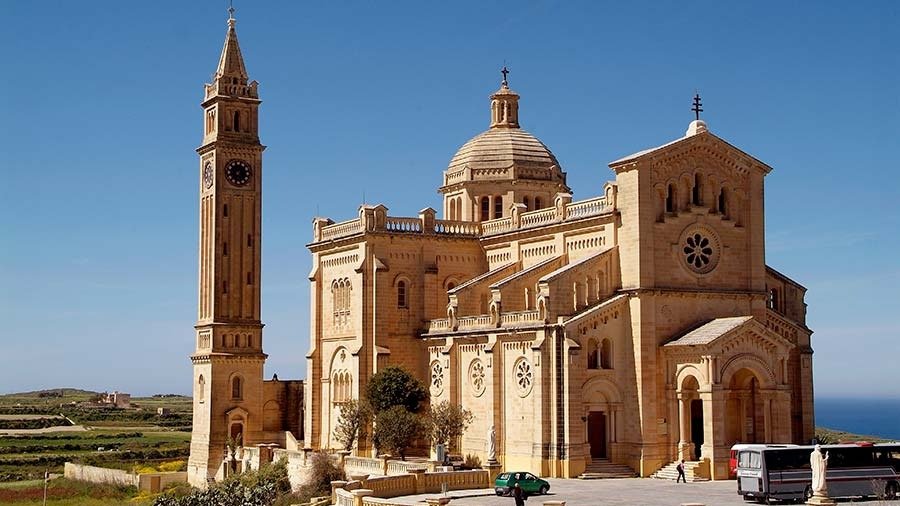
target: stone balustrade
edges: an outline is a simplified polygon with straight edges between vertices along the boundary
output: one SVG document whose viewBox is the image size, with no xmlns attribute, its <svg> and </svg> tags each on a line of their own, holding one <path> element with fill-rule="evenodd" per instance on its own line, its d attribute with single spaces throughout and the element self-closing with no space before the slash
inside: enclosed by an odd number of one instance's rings
<svg viewBox="0 0 900 506">
<path fill-rule="evenodd" d="M 459 490 L 492 488 L 491 475 L 487 470 L 478 470 L 430 473 L 421 468 L 404 474 L 389 476 L 373 477 L 358 482 L 332 481 L 332 501 L 337 506 L 361 506 L 392 505 L 396 503 L 385 499 L 393 497 L 441 492 L 445 486 L 447 490 Z"/>
<path fill-rule="evenodd" d="M 486 329 L 495 328 L 498 326 L 493 320 L 492 315 L 477 315 L 471 316 L 458 317 L 454 328 L 451 318 L 445 318 L 429 320 L 425 324 L 425 333 L 439 333 L 454 330 L 477 329 Z M 528 324 L 537 324 L 543 321 L 539 310 L 524 310 L 526 311 L 505 312 L 500 314 L 500 327 L 510 327 Z"/>
<path fill-rule="evenodd" d="M 469 237 L 487 236 L 567 221 L 602 215 L 611 212 L 615 209 L 615 191 L 613 185 L 608 185 L 605 196 L 572 203 L 570 194 L 557 194 L 555 206 L 528 212 L 521 212 L 525 208 L 520 203 L 513 207 L 512 216 L 479 222 L 474 222 L 436 219 L 436 211 L 430 208 L 421 210 L 418 217 L 393 217 L 387 215 L 387 208 L 382 205 L 373 206 L 365 205 L 360 207 L 358 218 L 336 223 L 324 218 L 315 218 L 314 223 L 314 242 L 334 240 L 348 237 L 365 232 L 376 232 L 380 231 L 394 233 L 455 235 Z"/>
</svg>

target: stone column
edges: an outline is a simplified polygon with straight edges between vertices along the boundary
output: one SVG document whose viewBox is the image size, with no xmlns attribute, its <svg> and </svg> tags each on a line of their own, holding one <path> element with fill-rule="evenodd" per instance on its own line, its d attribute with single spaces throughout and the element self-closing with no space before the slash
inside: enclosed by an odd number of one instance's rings
<svg viewBox="0 0 900 506">
<path fill-rule="evenodd" d="M 687 460 L 692 460 L 690 434 L 690 400 L 683 392 L 677 393 L 679 416 L 679 435 L 678 452 L 679 458 Z"/>
</svg>

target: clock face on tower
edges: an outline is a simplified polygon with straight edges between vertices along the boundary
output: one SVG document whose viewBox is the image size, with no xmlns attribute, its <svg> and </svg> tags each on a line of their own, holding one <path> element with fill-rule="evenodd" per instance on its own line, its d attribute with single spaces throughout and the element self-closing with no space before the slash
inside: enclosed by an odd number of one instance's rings
<svg viewBox="0 0 900 506">
<path fill-rule="evenodd" d="M 205 188 L 208 189 L 212 187 L 214 180 L 213 166 L 211 162 L 207 162 L 204 167 L 203 174 L 203 180 Z"/>
<path fill-rule="evenodd" d="M 232 160 L 226 165 L 225 174 L 226 179 L 234 186 L 244 186 L 250 181 L 251 175 L 251 168 L 246 162 L 239 160 Z"/>
</svg>

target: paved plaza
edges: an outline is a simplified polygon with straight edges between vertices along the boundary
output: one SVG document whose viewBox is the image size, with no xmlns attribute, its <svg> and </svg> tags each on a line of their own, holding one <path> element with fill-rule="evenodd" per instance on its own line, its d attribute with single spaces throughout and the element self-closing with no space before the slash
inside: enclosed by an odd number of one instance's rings
<svg viewBox="0 0 900 506">
<path fill-rule="evenodd" d="M 736 481 L 729 480 L 695 483 L 677 483 L 666 480 L 633 478 L 627 479 L 594 480 L 556 479 L 550 478 L 551 490 L 547 496 L 531 496 L 525 503 L 530 506 L 540 506 L 544 500 L 564 500 L 568 506 L 628 505 L 633 506 L 679 506 L 684 503 L 701 503 L 707 506 L 734 506 L 747 504 L 736 492 Z M 484 489 L 478 491 L 472 490 L 451 492 L 447 495 L 452 496 L 451 506 L 513 506 L 513 499 L 508 497 L 498 497 L 493 494 L 493 490 Z M 426 494 L 422 495 L 393 498 L 396 503 L 408 505 L 422 505 L 426 497 L 433 497 L 440 494 Z"/>
</svg>

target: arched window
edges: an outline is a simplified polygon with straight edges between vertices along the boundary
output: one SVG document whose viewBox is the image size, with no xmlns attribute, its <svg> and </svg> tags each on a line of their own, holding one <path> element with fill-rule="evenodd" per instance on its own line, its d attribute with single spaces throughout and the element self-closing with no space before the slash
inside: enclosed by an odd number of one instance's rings
<svg viewBox="0 0 900 506">
<path fill-rule="evenodd" d="M 609 339 L 603 339 L 601 344 L 600 353 L 600 368 L 605 369 L 612 369 L 611 342 Z"/>
<path fill-rule="evenodd" d="M 530 210 L 529 205 L 530 207 L 530 200 L 528 196 L 524 196 L 526 197 L 523 197 L 523 203 L 525 207 L 525 211 L 526 211 Z"/>
<path fill-rule="evenodd" d="M 456 200 L 455 198 L 451 198 L 449 204 L 449 209 L 448 211 L 450 220 L 456 220 L 458 219 L 457 214 L 456 204 Z"/>
<path fill-rule="evenodd" d="M 499 195 L 494 197 L 494 219 L 501 218 L 503 214 L 503 201 L 502 196 Z"/>
<path fill-rule="evenodd" d="M 235 132 L 239 132 L 240 130 L 240 113 L 239 111 L 235 111 L 233 117 L 233 124 L 234 128 L 233 128 Z"/>
<path fill-rule="evenodd" d="M 599 365 L 598 356 L 599 350 L 597 341 L 593 339 L 589 339 L 587 347 L 587 369 L 598 369 Z"/>
<path fill-rule="evenodd" d="M 397 284 L 397 306 L 400 308 L 404 308 L 408 307 L 407 286 L 406 281 L 400 280 Z"/>
<path fill-rule="evenodd" d="M 772 288 L 769 293 L 769 308 L 778 311 L 779 309 L 779 302 L 778 292 L 776 288 Z"/>
<path fill-rule="evenodd" d="M 205 379 L 203 375 L 200 375 L 198 379 L 198 401 L 202 403 L 205 401 Z"/>
<path fill-rule="evenodd" d="M 692 201 L 693 205 L 698 206 L 702 205 L 701 181 L 701 177 L 699 173 L 695 173 L 694 184 L 692 191 Z"/>
<path fill-rule="evenodd" d="M 490 219 L 490 197 L 482 197 L 481 202 L 481 221 L 485 221 Z"/>
<path fill-rule="evenodd" d="M 242 399 L 242 380 L 240 376 L 236 376 L 232 378 L 232 396 L 231 394 L 232 399 L 238 400 Z"/>
<path fill-rule="evenodd" d="M 543 208 L 542 203 L 542 199 L 539 197 L 535 197 L 534 200 L 534 210 L 538 210 Z"/>
<path fill-rule="evenodd" d="M 726 188 L 721 188 L 718 198 L 718 210 L 724 217 L 728 218 L 727 206 L 728 202 L 727 201 Z"/>
<path fill-rule="evenodd" d="M 666 212 L 670 213 L 674 213 L 676 210 L 677 193 L 675 187 L 675 185 L 670 183 L 667 188 L 667 191 L 665 205 Z"/>
</svg>

